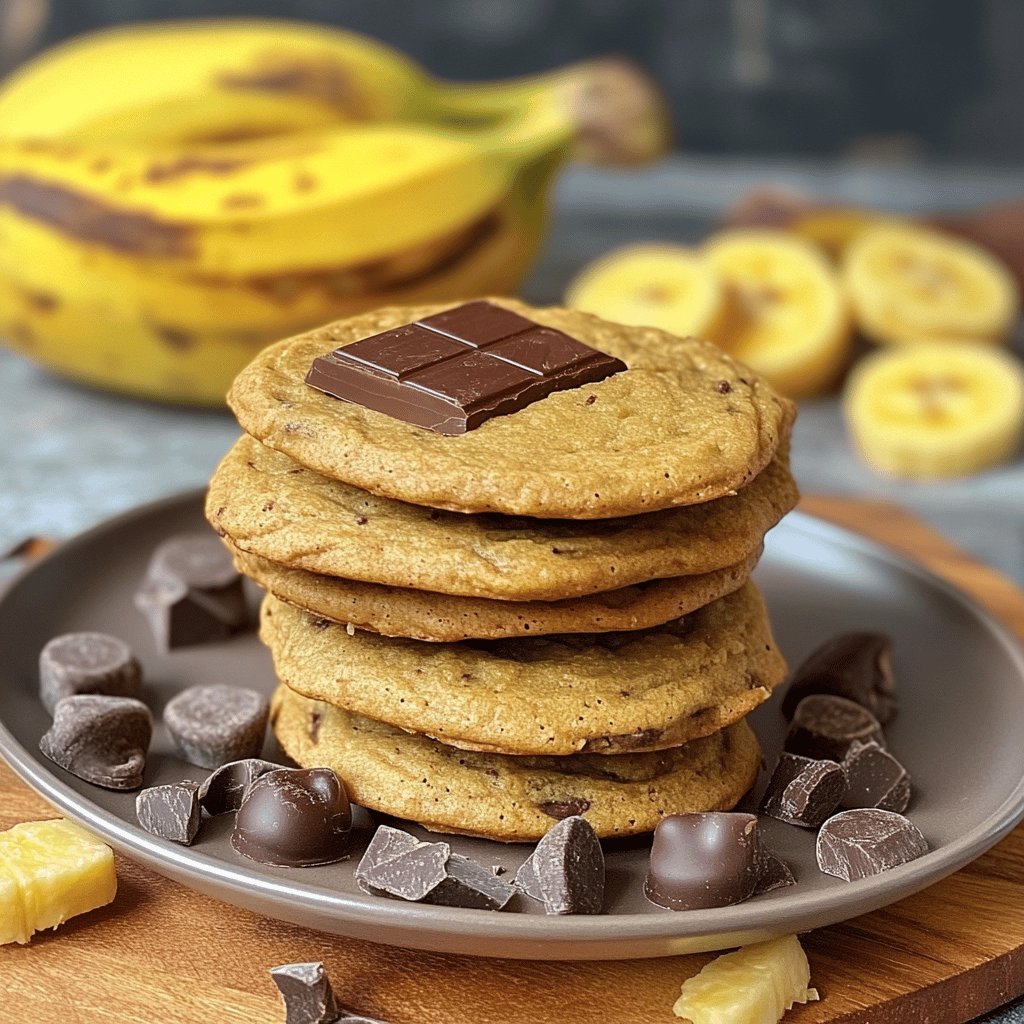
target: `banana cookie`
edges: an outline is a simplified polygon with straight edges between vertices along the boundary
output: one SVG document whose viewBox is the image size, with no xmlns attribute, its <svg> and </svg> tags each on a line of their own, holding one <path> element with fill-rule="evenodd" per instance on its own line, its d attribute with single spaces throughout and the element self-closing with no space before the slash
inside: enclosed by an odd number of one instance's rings
<svg viewBox="0 0 1024 1024">
<path fill-rule="evenodd" d="M 582 813 L 601 837 L 630 835 L 652 831 L 663 817 L 677 813 L 731 809 L 752 784 L 759 769 L 762 753 L 753 733 L 744 721 L 691 743 L 662 752 L 626 754 L 610 757 L 580 754 L 569 757 L 516 757 L 460 750 L 299 695 L 281 685 L 273 698 L 271 716 L 277 738 L 285 752 L 300 765 L 331 767 L 344 779 L 351 800 L 365 807 L 411 820 L 437 831 L 481 836 L 507 842 L 540 840 L 557 819 Z"/>
<path fill-rule="evenodd" d="M 650 628 L 678 618 L 738 589 L 750 575 L 760 555 L 760 550 L 736 565 L 704 574 L 650 581 L 598 594 L 552 602 L 534 601 L 514 602 L 448 595 L 332 577 L 295 569 L 244 552 L 230 545 L 237 570 L 283 600 L 317 616 L 384 636 L 403 637 L 436 643 L 564 633 L 589 633 Z"/>
<path fill-rule="evenodd" d="M 614 590 L 653 579 L 703 574 L 736 565 L 760 550 L 765 533 L 795 505 L 798 495 L 783 451 L 741 491 L 712 502 L 624 518 L 595 521 L 542 520 L 489 514 L 468 516 L 380 497 L 317 474 L 251 438 L 243 436 L 227 454 L 210 483 L 206 504 L 207 520 L 239 550 L 279 564 L 329 576 L 452 595 L 510 601 L 553 601 Z"/>
<path fill-rule="evenodd" d="M 563 755 L 581 752 L 615 755 L 625 751 L 663 750 L 705 736 L 737 721 L 766 699 L 785 676 L 785 665 L 776 648 L 761 597 L 751 582 L 737 592 L 668 625 L 634 633 L 584 634 L 439 645 L 352 631 L 266 596 L 261 617 L 261 638 L 272 651 L 277 678 L 298 693 L 460 748 L 518 755 Z"/>
<path fill-rule="evenodd" d="M 754 374 L 712 344 L 698 339 L 683 339 L 652 328 L 622 327 L 576 311 L 532 308 L 507 298 L 492 303 L 621 360 L 627 368 L 595 382 L 556 392 L 510 415 L 498 415 L 459 436 L 448 436 L 324 394 L 305 382 L 314 361 L 335 349 L 447 310 L 445 306 L 389 307 L 300 335 L 266 349 L 237 377 L 227 398 L 243 429 L 262 442 L 323 475 L 373 493 L 407 502 L 469 513 L 494 512 L 526 516 L 583 519 L 610 518 L 708 502 L 742 488 L 768 465 L 788 433 L 794 407 Z"/>
</svg>

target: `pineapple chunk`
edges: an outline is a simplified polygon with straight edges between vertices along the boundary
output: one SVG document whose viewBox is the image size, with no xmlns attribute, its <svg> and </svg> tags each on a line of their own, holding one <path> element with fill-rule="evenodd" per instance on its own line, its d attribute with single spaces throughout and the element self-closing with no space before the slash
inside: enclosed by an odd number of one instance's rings
<svg viewBox="0 0 1024 1024">
<path fill-rule="evenodd" d="M 674 1014 L 695 1024 L 776 1024 L 795 1002 L 805 1003 L 818 1000 L 817 990 L 809 988 L 810 972 L 806 956 L 796 936 L 790 936 L 745 947 L 715 959 L 682 985 L 682 994 L 673 1007 Z"/>
<path fill-rule="evenodd" d="M 80 827 L 65 819 L 21 823 L 0 834 L 0 944 L 12 942 L 27 943 L 35 931 L 57 927 L 69 918 L 110 903 L 114 899 L 117 883 L 112 850 Z"/>
</svg>

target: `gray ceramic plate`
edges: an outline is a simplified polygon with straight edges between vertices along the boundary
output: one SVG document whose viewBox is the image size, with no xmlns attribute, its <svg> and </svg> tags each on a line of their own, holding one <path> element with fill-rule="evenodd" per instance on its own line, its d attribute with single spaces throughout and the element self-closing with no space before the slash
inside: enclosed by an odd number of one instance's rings
<svg viewBox="0 0 1024 1024">
<path fill-rule="evenodd" d="M 80 821 L 129 856 L 199 891 L 273 917 L 345 935 L 430 950 L 520 958 L 569 959 L 632 958 L 717 949 L 832 923 L 887 905 L 946 876 L 987 849 L 1024 817 L 1024 657 L 1012 637 L 973 602 L 936 578 L 865 539 L 795 513 L 771 534 L 756 578 L 766 595 L 782 650 L 793 664 L 834 632 L 876 628 L 893 633 L 903 710 L 888 731 L 891 747 L 908 766 L 917 789 L 909 813 L 933 848 L 920 860 L 871 879 L 848 883 L 821 874 L 814 865 L 814 834 L 767 819 L 767 842 L 794 866 L 799 883 L 733 908 L 675 914 L 647 904 L 642 894 L 647 843 L 608 846 L 609 895 L 605 914 L 595 917 L 546 917 L 520 896 L 502 913 L 411 905 L 365 895 L 353 883 L 353 861 L 317 869 L 264 868 L 233 853 L 227 841 L 230 815 L 210 820 L 191 849 L 158 840 L 136 826 L 133 796 L 97 789 L 58 769 L 36 751 L 49 719 L 37 698 L 36 657 L 51 636 L 70 630 L 99 629 L 120 635 L 134 646 L 145 666 L 150 704 L 157 715 L 166 699 L 188 683 L 232 681 L 272 689 L 270 659 L 252 634 L 223 644 L 159 655 L 131 597 L 154 545 L 173 532 L 202 528 L 200 495 L 193 493 L 139 509 L 84 534 L 27 571 L 0 600 L 0 750 L 21 777 L 66 814 Z M 147 768 L 147 785 L 205 774 L 176 758 L 164 729 L 157 728 Z M 515 870 L 528 849 L 456 837 L 452 847 L 484 862 Z M 753 717 L 770 763 L 780 746 L 783 722 L 775 700 Z"/>
</svg>

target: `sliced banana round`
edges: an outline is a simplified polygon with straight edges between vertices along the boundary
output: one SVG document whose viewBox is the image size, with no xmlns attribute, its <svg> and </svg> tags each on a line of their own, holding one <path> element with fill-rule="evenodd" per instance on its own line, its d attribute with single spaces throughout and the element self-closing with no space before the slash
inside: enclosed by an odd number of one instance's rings
<svg viewBox="0 0 1024 1024">
<path fill-rule="evenodd" d="M 973 243 L 916 225 L 894 225 L 871 227 L 853 240 L 845 256 L 843 275 L 860 328 L 869 336 L 880 343 L 898 344 L 967 339 L 1002 342 L 1010 335 L 1020 309 L 1020 295 L 1014 278 L 999 260 Z"/>
<path fill-rule="evenodd" d="M 863 458 L 878 470 L 903 477 L 932 479 L 966 475 L 1008 460 L 1018 450 L 1024 430 L 1024 366 L 1009 353 L 980 344 L 947 342 L 923 344 L 877 352 L 861 361 L 849 378 L 842 401 L 849 430 Z"/>
<path fill-rule="evenodd" d="M 822 393 L 833 383 L 848 357 L 851 339 L 850 323 L 845 298 L 836 275 L 823 254 L 810 242 L 776 230 L 729 230 L 710 236 L 702 250 L 709 265 L 725 282 L 728 307 L 725 330 L 715 340 L 793 399 Z"/>
<path fill-rule="evenodd" d="M 671 244 L 640 244 L 614 250 L 588 265 L 569 286 L 565 299 L 567 306 L 625 325 L 656 327 L 683 336 L 695 335 L 717 340 L 725 307 L 724 289 L 717 275 L 693 250 Z"/>
</svg>

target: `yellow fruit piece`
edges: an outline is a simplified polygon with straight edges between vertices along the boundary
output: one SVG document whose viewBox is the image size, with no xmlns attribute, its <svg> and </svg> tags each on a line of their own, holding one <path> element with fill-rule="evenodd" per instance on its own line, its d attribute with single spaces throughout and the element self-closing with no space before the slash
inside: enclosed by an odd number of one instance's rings
<svg viewBox="0 0 1024 1024">
<path fill-rule="evenodd" d="M 724 332 L 714 340 L 766 378 L 781 392 L 794 399 L 823 393 L 836 379 L 848 356 L 851 340 L 850 323 L 845 298 L 834 271 L 819 250 L 807 241 L 776 230 L 730 230 L 710 236 L 702 249 L 707 262 L 725 283 L 729 307 Z"/>
<path fill-rule="evenodd" d="M 945 342 L 881 351 L 863 360 L 850 376 L 844 395 L 844 410 L 850 432 L 865 461 L 881 471 L 910 478 L 941 478 L 965 475 L 1004 462 L 1018 449 L 1024 430 L 1024 369 L 1014 357 L 998 349 L 978 344 Z"/>
<path fill-rule="evenodd" d="M 629 325 L 656 327 L 682 336 L 695 335 L 712 338 L 720 328 L 725 306 L 723 287 L 717 275 L 693 250 L 669 244 L 643 244 L 616 249 L 587 266 L 568 287 L 565 300 L 567 306 L 598 315 L 607 320 Z"/>
<path fill-rule="evenodd" d="M 877 342 L 895 344 L 971 339 L 1002 343 L 1009 335 L 1019 313 L 1020 297 L 1015 279 L 1000 261 L 973 243 L 913 224 L 872 227 L 856 238 L 846 253 L 843 275 L 860 328 Z"/>
<path fill-rule="evenodd" d="M 695 976 L 683 983 L 681 995 L 673 1007 L 674 1014 L 694 1024 L 776 1024 L 793 1004 L 818 1000 L 817 990 L 809 988 L 810 970 L 806 956 L 796 936 L 789 936 L 745 947 L 712 960 Z"/>
<path fill-rule="evenodd" d="M 114 899 L 117 883 L 112 850 L 83 829 L 66 819 L 21 823 L 0 834 L 0 944 L 13 942 L 27 943 L 35 931 L 56 927 L 72 917 L 108 904 Z"/>
</svg>

